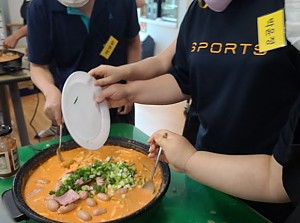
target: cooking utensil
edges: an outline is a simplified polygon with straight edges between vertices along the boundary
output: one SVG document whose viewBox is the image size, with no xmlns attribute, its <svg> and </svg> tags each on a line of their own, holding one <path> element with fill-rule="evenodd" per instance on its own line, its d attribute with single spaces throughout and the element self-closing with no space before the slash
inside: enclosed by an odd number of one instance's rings
<svg viewBox="0 0 300 223">
<path fill-rule="evenodd" d="M 64 160 L 61 153 L 61 148 L 62 134 L 62 124 L 60 124 L 59 129 L 59 142 L 58 147 L 56 151 L 57 156 L 60 162 L 64 162 Z"/>
<path fill-rule="evenodd" d="M 162 151 L 162 147 L 160 147 L 159 150 L 156 160 L 153 171 L 152 172 L 150 180 L 146 182 L 143 186 L 143 188 L 148 190 L 153 193 L 154 193 L 155 189 L 154 187 L 154 183 L 153 180 L 156 168 L 157 168 L 158 162 L 160 158 Z M 166 131 L 163 135 L 163 138 L 166 139 L 168 135 L 168 134 Z"/>
<path fill-rule="evenodd" d="M 45 162 L 51 157 L 56 155 L 57 144 L 54 144 L 34 156 L 21 166 L 14 179 L 13 186 L 13 198 L 18 208 L 27 216 L 31 219 L 41 223 L 62 223 L 50 219 L 37 213 L 33 210 L 27 205 L 23 196 L 24 191 L 23 190 L 26 184 L 27 179 L 31 176 L 35 169 Z M 129 215 L 105 223 L 123 223 L 125 222 L 136 223 L 145 222 L 143 223 L 151 222 L 151 216 L 157 211 L 160 206 L 158 205 L 166 193 L 168 189 L 170 182 L 170 169 L 166 163 L 160 162 L 159 166 L 162 172 L 163 181 L 155 198 L 144 207 Z M 106 145 L 120 146 L 138 151 L 144 153 L 146 156 L 148 153 L 148 145 L 133 140 L 121 138 L 111 138 L 111 137 L 107 139 Z M 63 143 L 63 147 L 65 151 L 73 149 L 79 146 L 74 140 L 71 140 Z"/>
<path fill-rule="evenodd" d="M 22 59 L 24 55 L 23 53 L 17 51 L 11 50 L 7 50 L 6 48 L 5 53 L 10 53 L 10 52 L 18 55 L 19 57 L 15 59 L 10 60 L 8 61 L 0 62 L 0 74 L 4 74 L 14 72 L 19 70 L 22 69 Z M 1 52 L 0 50 L 1 54 L 4 53 L 2 49 Z"/>
<path fill-rule="evenodd" d="M 150 180 L 146 182 L 143 186 L 143 188 L 148 190 L 152 193 L 154 193 L 155 189 L 154 187 L 154 183 L 153 181 L 154 175 L 158 164 L 158 160 L 159 161 L 162 150 L 161 146 L 159 149 L 159 150 L 156 160 L 154 167 L 152 171 L 151 177 Z"/>
</svg>

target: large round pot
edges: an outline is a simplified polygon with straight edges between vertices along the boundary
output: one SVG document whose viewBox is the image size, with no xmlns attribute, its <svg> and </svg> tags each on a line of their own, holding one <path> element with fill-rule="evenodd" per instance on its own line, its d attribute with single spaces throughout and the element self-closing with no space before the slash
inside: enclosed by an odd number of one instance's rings
<svg viewBox="0 0 300 223">
<path fill-rule="evenodd" d="M 5 50 L 4 54 L 5 53 L 10 53 L 17 54 L 18 57 L 14 59 L 6 61 L 0 62 L 0 74 L 4 74 L 17 71 L 21 69 L 22 65 L 22 59 L 24 55 L 23 53 L 17 51 L 11 50 Z M 0 55 L 2 54 L 2 50 L 0 50 Z"/>
<path fill-rule="evenodd" d="M 47 160 L 51 157 L 56 155 L 57 144 L 52 146 L 44 150 L 33 157 L 24 164 L 20 169 L 16 175 L 14 180 L 13 187 L 13 198 L 17 206 L 20 210 L 22 212 L 30 218 L 38 222 L 45 223 L 54 223 L 59 222 L 47 218 L 37 213 L 28 206 L 25 202 L 23 195 L 23 189 L 25 185 L 28 178 L 31 174 L 39 165 Z M 167 164 L 159 161 L 159 166 L 163 173 L 163 181 L 158 193 L 154 199 L 149 203 L 141 209 L 125 217 L 114 220 L 108 222 L 112 223 L 129 222 L 131 223 L 136 222 L 147 222 L 147 220 L 151 220 L 151 213 L 153 216 L 153 213 L 158 206 L 161 200 L 167 191 L 170 181 L 170 170 Z M 106 143 L 106 145 L 110 145 L 121 146 L 126 148 L 130 148 L 143 153 L 147 154 L 148 146 L 137 141 L 120 138 L 109 138 Z M 74 141 L 70 141 L 63 144 L 64 150 L 73 149 L 79 146 Z"/>
</svg>

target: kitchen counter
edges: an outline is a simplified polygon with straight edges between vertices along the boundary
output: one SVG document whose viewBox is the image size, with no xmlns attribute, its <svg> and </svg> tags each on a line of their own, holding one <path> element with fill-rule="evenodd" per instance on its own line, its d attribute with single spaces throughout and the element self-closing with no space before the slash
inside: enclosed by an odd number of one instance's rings
<svg viewBox="0 0 300 223">
<path fill-rule="evenodd" d="M 0 101 L 2 110 L 3 118 L 3 124 L 7 125 L 11 125 L 11 119 L 9 105 L 9 95 L 11 98 L 12 103 L 16 119 L 16 123 L 20 138 L 21 144 L 23 146 L 30 144 L 27 131 L 22 105 L 21 98 L 18 86 L 18 82 L 30 81 L 30 76 L 28 62 L 27 58 L 24 55 L 22 62 L 22 67 L 23 69 L 9 73 L 0 75 Z"/>
<path fill-rule="evenodd" d="M 269 221 L 262 217 L 241 201 L 237 199 L 215 190 L 196 182 L 183 174 L 177 173 L 171 170 L 171 182 L 168 190 L 158 207 L 156 212 L 151 217 L 151 222 L 160 223 L 233 223 L 267 223 Z M 148 136 L 132 125 L 124 124 L 112 124 L 110 132 L 110 137 L 121 137 L 135 140 L 146 144 Z M 19 153 L 21 164 L 22 164 L 37 153 L 31 145 L 19 148 Z M 0 190 L 1 194 L 6 190 L 12 187 L 13 178 L 8 178 L 6 179 L 0 179 Z M 58 143 L 58 139 L 36 144 L 33 146 L 40 149 L 49 147 L 52 144 Z M 64 136 L 63 141 L 71 140 L 71 136 Z M 31 220 L 21 222 L 36 222 Z"/>
</svg>

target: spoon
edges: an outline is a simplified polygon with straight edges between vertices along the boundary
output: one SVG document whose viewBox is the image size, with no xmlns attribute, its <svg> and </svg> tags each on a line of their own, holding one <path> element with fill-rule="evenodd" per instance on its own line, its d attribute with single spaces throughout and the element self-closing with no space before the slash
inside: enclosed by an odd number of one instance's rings
<svg viewBox="0 0 300 223">
<path fill-rule="evenodd" d="M 157 168 L 158 162 L 159 161 L 162 150 L 162 147 L 160 147 L 159 150 L 156 160 L 153 171 L 152 172 L 150 180 L 146 182 L 143 186 L 143 188 L 148 190 L 152 193 L 154 193 L 154 184 L 153 180 L 156 168 Z"/>
<path fill-rule="evenodd" d="M 61 153 L 61 149 L 62 135 L 62 124 L 60 124 L 59 129 L 59 143 L 58 147 L 56 151 L 56 153 L 60 162 L 64 162 L 64 160 Z"/>
</svg>

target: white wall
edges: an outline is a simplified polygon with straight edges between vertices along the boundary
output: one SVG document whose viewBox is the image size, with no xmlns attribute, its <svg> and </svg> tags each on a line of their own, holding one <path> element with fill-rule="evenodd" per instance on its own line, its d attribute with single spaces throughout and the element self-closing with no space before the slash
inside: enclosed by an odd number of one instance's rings
<svg viewBox="0 0 300 223">
<path fill-rule="evenodd" d="M 8 7 L 10 20 L 6 22 L 13 23 L 23 23 L 22 17 L 21 17 L 20 13 L 20 9 L 23 2 L 23 0 L 1 0 L 3 1 L 7 1 L 8 3 Z"/>
<path fill-rule="evenodd" d="M 6 20 L 4 21 L 9 20 L 9 16 L 8 1 L 6 0 L 1 0 L 0 3 L 0 8 L 2 13 L 3 19 Z"/>
<path fill-rule="evenodd" d="M 5 22 L 8 23 L 22 24 L 23 22 L 23 20 L 20 14 L 20 9 L 23 2 L 23 0 L 1 0 L 1 6 L 3 7 L 3 11 Z M 19 47 L 26 46 L 26 38 L 22 38 L 18 43 L 17 47 Z"/>
</svg>

